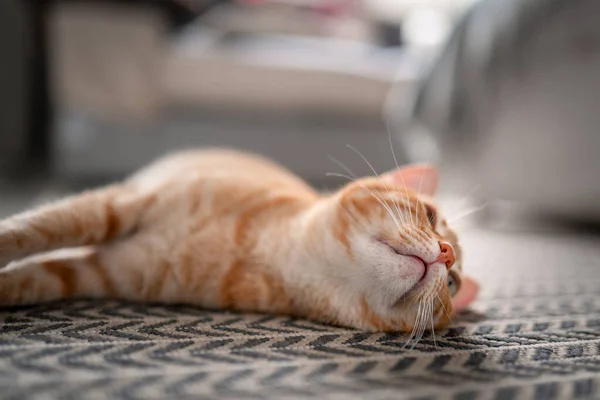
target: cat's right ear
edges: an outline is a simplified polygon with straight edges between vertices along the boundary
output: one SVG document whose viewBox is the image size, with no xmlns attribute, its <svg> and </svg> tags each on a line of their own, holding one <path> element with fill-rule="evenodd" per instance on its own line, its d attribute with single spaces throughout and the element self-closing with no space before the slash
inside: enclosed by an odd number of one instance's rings
<svg viewBox="0 0 600 400">
<path fill-rule="evenodd" d="M 460 289 L 456 295 L 453 299 L 454 306 L 456 311 L 461 311 L 467 308 L 476 298 L 479 292 L 479 285 L 474 279 L 464 275 Z"/>
<path fill-rule="evenodd" d="M 403 186 L 410 190 L 417 191 L 431 197 L 434 196 L 438 186 L 439 180 L 439 175 L 438 171 L 433 165 L 427 164 L 414 164 L 410 165 L 404 166 L 382 175 L 381 178 L 397 186 Z"/>
</svg>

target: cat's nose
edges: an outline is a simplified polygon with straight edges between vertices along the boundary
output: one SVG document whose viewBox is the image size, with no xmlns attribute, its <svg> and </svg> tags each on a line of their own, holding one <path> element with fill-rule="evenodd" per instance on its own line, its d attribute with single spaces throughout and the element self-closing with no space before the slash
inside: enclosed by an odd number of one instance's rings
<svg viewBox="0 0 600 400">
<path fill-rule="evenodd" d="M 444 263 L 447 269 L 451 268 L 455 262 L 455 253 L 452 245 L 444 241 L 439 241 L 440 249 L 440 254 L 435 262 Z"/>
</svg>

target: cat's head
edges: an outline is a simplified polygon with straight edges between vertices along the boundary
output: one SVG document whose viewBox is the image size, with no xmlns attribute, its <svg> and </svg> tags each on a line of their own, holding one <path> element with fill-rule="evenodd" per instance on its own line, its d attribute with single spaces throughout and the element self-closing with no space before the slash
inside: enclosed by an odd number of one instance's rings
<svg viewBox="0 0 600 400">
<path fill-rule="evenodd" d="M 477 293 L 477 285 L 462 274 L 462 251 L 456 234 L 450 227 L 433 200 L 438 184 L 438 172 L 434 167 L 426 165 L 411 165 L 375 178 L 358 179 L 345 187 L 337 194 L 336 223 L 332 231 L 338 249 L 336 259 L 348 282 L 361 296 L 362 317 L 373 327 L 380 330 L 398 330 L 407 331 L 443 327 L 447 325 L 453 313 L 458 309 L 466 307 Z"/>
</svg>

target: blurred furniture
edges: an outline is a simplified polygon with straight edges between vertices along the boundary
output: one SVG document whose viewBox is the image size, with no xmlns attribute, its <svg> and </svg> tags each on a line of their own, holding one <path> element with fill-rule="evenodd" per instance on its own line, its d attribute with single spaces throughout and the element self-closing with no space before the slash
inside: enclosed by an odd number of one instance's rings
<svg viewBox="0 0 600 400">
<path fill-rule="evenodd" d="M 2 54 L 3 61 L 0 65 L 0 85 L 3 89 L 0 94 L 0 172 L 15 167 L 16 159 L 23 153 L 26 143 L 25 103 L 24 98 L 26 82 L 24 73 L 26 69 L 25 56 L 25 21 L 17 3 L 10 1 L 0 2 L 0 50 Z"/>
<path fill-rule="evenodd" d="M 7 0 L 0 2 L 0 50 L 3 56 L 0 65 L 0 81 L 2 89 L 0 97 L 0 178 L 12 178 L 13 183 L 26 181 L 30 178 L 46 178 L 49 172 L 52 142 L 53 96 L 50 92 L 51 88 L 50 54 L 49 45 L 51 35 L 49 29 L 50 15 L 56 3 L 75 2 L 71 0 Z M 167 17 L 171 28 L 184 24 L 213 5 L 228 0 L 217 0 L 203 1 L 193 12 L 169 0 L 118 0 L 118 4 L 134 4 L 145 7 L 154 7 Z M 104 0 L 104 2 L 117 2 L 114 0 Z"/>
<path fill-rule="evenodd" d="M 393 167 L 386 126 L 381 117 L 381 110 L 392 82 L 398 76 L 398 85 L 411 85 L 416 67 L 402 51 L 384 49 L 365 43 L 271 35 L 229 36 L 197 24 L 176 35 L 167 33 L 164 16 L 152 8 L 101 2 L 66 3 L 54 7 L 51 16 L 51 63 L 53 74 L 53 98 L 56 106 L 53 151 L 53 167 L 58 175 L 68 180 L 121 176 L 163 154 L 179 148 L 203 146 L 231 146 L 259 152 L 278 160 L 313 182 L 325 181 L 325 173 L 331 171 L 344 172 L 327 158 L 330 153 L 341 159 L 359 174 L 372 173 L 362 159 L 344 147 L 347 142 L 361 150 L 378 171 Z"/>
<path fill-rule="evenodd" d="M 411 158 L 438 161 L 455 170 L 459 169 L 471 186 L 480 186 L 479 195 L 493 203 L 497 200 L 510 201 L 540 214 L 589 222 L 600 222 L 600 142 L 598 105 L 600 101 L 600 28 L 596 17 L 600 14 L 600 2 L 589 0 L 569 1 L 547 0 L 486 0 L 474 6 L 456 28 L 451 38 L 420 85 L 413 100 L 414 106 L 410 114 L 390 113 L 396 117 L 396 127 Z M 401 88 L 393 98 L 405 105 L 407 101 Z"/>
<path fill-rule="evenodd" d="M 0 65 L 0 132 L 0 176 L 13 178 L 31 171 L 44 163 L 47 148 L 44 142 L 44 137 L 39 135 L 41 126 L 47 125 L 49 113 L 46 92 L 45 60 L 44 29 L 43 19 L 37 10 L 44 7 L 31 7 L 31 3 L 10 0 L 0 2 L 0 50 L 2 54 L 2 61 Z M 33 114 L 37 118 L 30 118 Z"/>
</svg>

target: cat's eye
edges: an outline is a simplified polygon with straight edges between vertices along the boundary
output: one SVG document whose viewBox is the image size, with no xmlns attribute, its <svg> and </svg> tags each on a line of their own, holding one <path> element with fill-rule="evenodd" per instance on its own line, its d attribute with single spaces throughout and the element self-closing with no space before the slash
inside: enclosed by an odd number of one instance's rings
<svg viewBox="0 0 600 400">
<path fill-rule="evenodd" d="M 449 291 L 450 296 L 452 297 L 457 293 L 460 286 L 460 282 L 456 276 L 455 274 L 450 272 L 451 273 L 448 273 L 447 283 Z"/>
<path fill-rule="evenodd" d="M 426 214 L 429 221 L 432 226 L 435 227 L 437 223 L 437 214 L 434 208 L 430 205 L 425 204 Z"/>
</svg>

